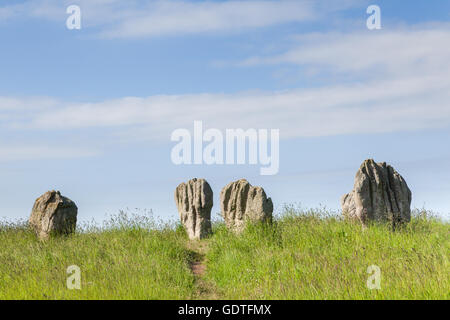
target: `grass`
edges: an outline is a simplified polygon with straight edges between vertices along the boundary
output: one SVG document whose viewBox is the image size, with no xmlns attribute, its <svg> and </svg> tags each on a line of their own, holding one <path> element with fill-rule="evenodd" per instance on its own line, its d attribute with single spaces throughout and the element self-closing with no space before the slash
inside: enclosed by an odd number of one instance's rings
<svg viewBox="0 0 450 320">
<path fill-rule="evenodd" d="M 390 227 L 385 225 L 373 225 L 365 229 L 358 225 L 320 211 L 303 212 L 287 206 L 282 217 L 271 227 L 262 225 L 249 227 L 241 236 L 237 237 L 226 230 L 223 225 L 218 226 L 210 244 L 208 255 L 208 277 L 220 290 L 222 295 L 231 299 L 450 299 L 450 268 L 448 259 L 450 252 L 450 229 L 448 223 L 443 223 L 436 219 L 416 215 L 410 224 L 401 230 L 392 232 Z M 381 290 L 369 290 L 366 285 L 369 275 L 366 270 L 372 264 L 381 268 Z"/>
<path fill-rule="evenodd" d="M 328 214 L 323 210 L 304 211 L 287 206 L 272 225 L 250 225 L 240 236 L 229 232 L 222 223 L 214 223 L 214 234 L 207 240 L 189 242 L 183 229 L 173 224 L 158 224 L 149 218 L 120 214 L 100 227 L 86 225 L 73 235 L 40 242 L 23 224 L 0 224 L 0 299 L 193 299 L 202 298 L 225 299 L 450 299 L 449 265 L 450 243 L 450 224 L 417 212 L 411 222 L 403 228 L 394 232 L 386 225 L 372 225 L 364 229 L 358 225 Z M 66 268 L 75 264 L 81 268 L 82 290 L 68 290 L 66 286 Z M 369 290 L 366 285 L 369 275 L 366 268 L 371 265 L 379 266 L 381 271 L 381 290 Z M 191 270 L 192 262 L 201 259 L 207 270 L 201 275 L 194 275 Z"/>
<path fill-rule="evenodd" d="M 152 222 L 137 218 L 129 218 L 124 214 L 115 217 L 102 228 L 90 227 L 69 237 L 61 237 L 42 242 L 37 239 L 33 232 L 22 226 L 12 225 L 0 227 L 0 299 L 189 299 L 193 290 L 194 280 L 187 263 L 188 253 L 185 247 L 186 239 L 184 233 L 167 226 L 159 227 Z M 66 286 L 67 268 L 71 265 L 77 265 L 81 270 L 81 290 L 68 290 Z"/>
</svg>

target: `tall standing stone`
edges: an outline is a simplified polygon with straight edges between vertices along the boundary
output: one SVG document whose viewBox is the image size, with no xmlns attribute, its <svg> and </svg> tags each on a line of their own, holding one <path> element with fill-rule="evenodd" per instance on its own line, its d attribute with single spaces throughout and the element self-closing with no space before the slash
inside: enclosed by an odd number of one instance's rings
<svg viewBox="0 0 450 320">
<path fill-rule="evenodd" d="M 370 221 L 391 222 L 394 228 L 397 224 L 410 221 L 411 213 L 410 204 L 411 206 L 412 194 L 403 177 L 392 167 L 384 162 L 382 163 L 376 163 L 373 159 L 365 160 L 357 172 L 355 178 L 354 189 L 348 194 L 344 195 L 341 199 L 341 203 L 344 216 L 349 218 L 358 219 L 364 224 Z"/>
<path fill-rule="evenodd" d="M 249 185 L 251 184 L 245 179 L 242 179 L 229 184 L 222 189 L 220 196 L 222 215 L 228 228 L 239 233 L 244 228 L 246 222 L 272 222 L 273 204 L 271 198 L 267 198 L 266 194 L 263 188 Z"/>
<path fill-rule="evenodd" d="M 185 183 L 181 183 L 175 190 L 175 200 L 180 216 L 181 221 L 185 228 L 190 239 L 202 239 L 211 233 L 211 211 L 213 204 L 213 193 L 210 186 L 206 180 L 194 178 Z"/>
<path fill-rule="evenodd" d="M 39 237 L 44 239 L 54 234 L 69 234 L 74 232 L 76 227 L 78 209 L 73 201 L 61 195 L 59 191 L 48 191 L 37 199 L 34 204 L 29 220 L 29 224 L 36 232 Z"/>
</svg>

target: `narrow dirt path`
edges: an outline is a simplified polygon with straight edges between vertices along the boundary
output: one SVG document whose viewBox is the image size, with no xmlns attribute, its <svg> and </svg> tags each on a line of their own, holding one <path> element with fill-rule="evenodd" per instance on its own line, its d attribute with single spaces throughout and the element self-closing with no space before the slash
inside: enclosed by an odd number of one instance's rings
<svg viewBox="0 0 450 320">
<path fill-rule="evenodd" d="M 191 254 L 190 265 L 191 270 L 195 278 L 195 284 L 197 289 L 192 299 L 207 300 L 212 300 L 219 299 L 216 289 L 212 283 L 204 278 L 207 269 L 205 256 L 208 249 L 208 244 L 207 240 L 192 240 L 194 241 L 189 241 L 187 247 Z"/>
</svg>

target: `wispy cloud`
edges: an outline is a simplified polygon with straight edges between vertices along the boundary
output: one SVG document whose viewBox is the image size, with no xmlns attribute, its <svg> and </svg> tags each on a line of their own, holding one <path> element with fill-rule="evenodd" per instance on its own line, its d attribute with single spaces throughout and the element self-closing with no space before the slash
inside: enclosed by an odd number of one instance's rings
<svg viewBox="0 0 450 320">
<path fill-rule="evenodd" d="M 145 37 L 235 32 L 255 28 L 268 27 L 285 23 L 310 21 L 325 16 L 325 13 L 342 10 L 355 5 L 359 2 L 355 0 L 342 1 L 338 5 L 322 0 L 313 1 L 307 0 L 282 0 L 278 1 L 264 0 L 203 1 L 173 0 L 162 0 L 144 1 L 130 0 L 126 1 L 110 0 L 30 0 L 19 4 L 7 5 L 0 8 L 0 16 L 3 20 L 21 17 L 35 17 L 53 20 L 61 22 L 67 16 L 65 10 L 68 5 L 76 4 L 80 6 L 82 11 L 82 23 L 84 27 L 95 27 L 94 32 L 105 38 L 140 38 Z"/>
<path fill-rule="evenodd" d="M 300 1 L 243 1 L 205 2 L 159 1 L 148 7 L 146 12 L 137 16 L 127 18 L 111 30 L 105 30 L 102 34 L 107 37 L 137 37 L 202 33 L 232 31 L 237 31 L 247 28 L 254 28 L 270 26 L 282 23 L 304 21 L 314 18 L 314 11 L 310 2 Z"/>
<path fill-rule="evenodd" d="M 391 28 L 387 30 L 373 32 L 369 31 L 342 33 L 334 32 L 299 35 L 290 49 L 279 54 L 267 56 L 257 56 L 251 57 L 238 64 L 242 66 L 251 66 L 289 64 L 331 73 L 349 74 L 355 76 L 362 76 L 367 79 L 372 79 L 376 77 L 433 74 L 448 75 L 449 66 L 447 62 L 450 57 L 450 24 L 441 24 L 426 26 L 411 26 L 407 29 Z"/>
<path fill-rule="evenodd" d="M 243 64 L 247 66 L 289 64 L 294 68 L 319 70 L 324 75 L 345 74 L 352 80 L 337 84 L 333 81 L 322 80 L 322 86 L 281 91 L 242 92 L 233 94 L 211 93 L 175 95 L 159 95 L 147 97 L 126 97 L 118 99 L 84 103 L 47 98 L 0 97 L 0 130 L 10 132 L 23 130 L 35 132 L 75 132 L 89 128 L 96 128 L 102 139 L 109 137 L 111 141 L 124 140 L 128 141 L 151 140 L 167 142 L 172 130 L 182 127 L 191 127 L 194 120 L 203 120 L 206 126 L 218 128 L 280 128 L 281 139 L 303 137 L 369 133 L 382 133 L 426 129 L 450 126 L 450 65 L 450 29 L 447 24 L 430 26 L 412 26 L 410 30 L 400 29 L 380 32 L 330 33 L 319 33 L 299 36 L 291 49 L 275 55 L 253 57 L 245 60 Z M 93 136 L 86 140 L 86 145 L 99 145 Z"/>
<path fill-rule="evenodd" d="M 101 128 L 115 128 L 124 133 L 129 129 L 140 133 L 135 139 L 159 139 L 164 141 L 173 129 L 179 127 L 190 127 L 193 120 L 203 120 L 206 125 L 219 128 L 249 127 L 260 128 L 280 128 L 284 138 L 348 134 L 389 132 L 413 130 L 450 125 L 450 78 L 443 79 L 439 77 L 427 76 L 428 77 L 408 78 L 360 84 L 352 84 L 310 89 L 301 89 L 278 92 L 266 92 L 231 94 L 211 94 L 151 96 L 146 98 L 132 97 L 94 103 L 63 103 L 56 108 L 34 112 L 32 116 L 7 123 L 11 128 L 57 130 L 79 129 L 92 127 Z"/>
<path fill-rule="evenodd" d="M 92 149 L 84 148 L 79 148 L 64 146 L 38 145 L 0 145 L 0 162 L 9 161 L 29 160 L 50 159 L 57 159 L 74 158 L 89 157 L 98 155 L 98 152 Z"/>
<path fill-rule="evenodd" d="M 244 92 L 233 94 L 207 93 L 203 94 L 161 95 L 146 97 L 132 97 L 88 103 L 81 103 L 46 99 L 35 102 L 14 98 L 0 101 L 0 109 L 5 109 L 1 102 L 6 101 L 6 105 L 46 105 L 42 110 L 16 113 L 10 110 L 4 112 L 3 127 L 36 130 L 60 130 L 90 128 L 113 128 L 113 134 L 122 136 L 129 140 L 153 139 L 165 141 L 174 128 L 191 126 L 194 120 L 203 120 L 207 126 L 222 128 L 280 128 L 282 138 L 350 134 L 390 132 L 441 127 L 450 125 L 450 67 L 448 63 L 450 56 L 450 29 L 446 24 L 431 27 L 417 26 L 408 31 L 400 29 L 382 33 L 316 34 L 301 36 L 292 49 L 277 55 L 246 59 L 245 65 L 274 64 L 286 63 L 302 67 L 315 68 L 327 74 L 346 73 L 353 80 L 338 84 L 331 81 L 318 87 L 282 91 Z"/>
<path fill-rule="evenodd" d="M 0 97 L 0 111 L 22 111 L 25 109 L 31 110 L 44 109 L 56 107 L 59 103 L 57 99 L 52 98 L 48 97 Z"/>
</svg>

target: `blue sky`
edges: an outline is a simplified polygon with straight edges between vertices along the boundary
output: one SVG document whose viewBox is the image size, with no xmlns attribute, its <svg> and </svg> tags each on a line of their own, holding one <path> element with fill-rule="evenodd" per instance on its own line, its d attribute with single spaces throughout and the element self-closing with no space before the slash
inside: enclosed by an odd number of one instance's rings
<svg viewBox="0 0 450 320">
<path fill-rule="evenodd" d="M 219 211 L 218 194 L 228 182 L 244 177 L 253 184 L 263 186 L 278 210 L 285 203 L 300 203 L 306 207 L 326 206 L 338 211 L 340 196 L 352 189 L 354 174 L 363 160 L 369 158 L 390 163 L 404 176 L 413 193 L 413 207 L 427 207 L 448 218 L 450 214 L 450 68 L 450 3 L 443 1 L 291 1 L 140 1 L 95 0 L 77 1 L 0 1 L 0 195 L 0 217 L 27 219 L 35 199 L 49 189 L 57 189 L 77 203 L 80 220 L 101 219 L 122 209 L 151 209 L 162 218 L 177 218 L 173 192 L 178 184 L 193 177 L 205 177 L 215 192 L 214 217 Z M 258 166 L 188 165 L 175 166 L 170 159 L 172 131 L 178 128 L 192 129 L 194 120 L 201 120 L 209 128 L 275 128 L 280 130 L 280 170 L 276 176 L 260 176 Z M 366 9 L 371 3 L 381 7 L 382 30 L 368 30 Z M 72 4 L 81 6 L 82 30 L 68 30 L 66 8 Z"/>
</svg>

